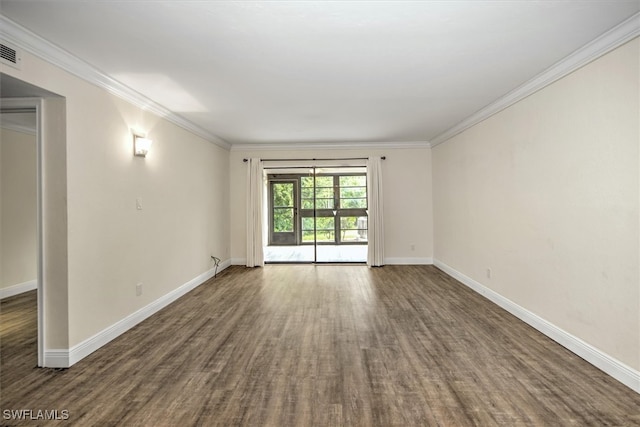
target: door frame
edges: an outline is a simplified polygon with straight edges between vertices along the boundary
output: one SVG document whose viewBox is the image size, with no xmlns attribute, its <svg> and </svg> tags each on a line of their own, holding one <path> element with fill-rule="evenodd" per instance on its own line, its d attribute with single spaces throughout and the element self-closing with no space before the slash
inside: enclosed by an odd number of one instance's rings
<svg viewBox="0 0 640 427">
<path fill-rule="evenodd" d="M 37 351 L 38 353 L 37 358 L 39 367 L 44 367 L 45 363 L 44 359 L 45 339 L 45 297 L 46 287 L 44 281 L 44 270 L 43 265 L 44 255 L 44 240 L 43 203 L 43 145 L 42 124 L 43 102 L 43 98 L 26 98 L 0 98 L 0 108 L 3 110 L 22 110 L 27 109 L 35 111 L 36 119 L 36 221 L 37 249 Z"/>
<path fill-rule="evenodd" d="M 267 169 L 277 169 L 277 172 L 267 171 L 265 183 L 267 196 L 263 206 L 269 212 L 264 216 L 267 242 L 267 246 L 293 246 L 306 247 L 313 246 L 313 259 L 294 261 L 268 260 L 267 263 L 332 263 L 341 261 L 318 261 L 318 248 L 324 246 L 340 246 L 363 245 L 368 246 L 368 240 L 365 233 L 364 241 L 343 240 L 341 217 L 361 216 L 367 217 L 367 208 L 341 208 L 342 197 L 336 189 L 341 188 L 339 184 L 339 176 L 361 176 L 366 178 L 367 171 L 349 171 L 342 173 L 334 171 L 317 173 L 317 166 L 309 167 L 291 167 L 291 172 L 286 171 L 287 167 L 275 167 Z M 290 243 L 275 242 L 272 235 L 273 225 L 273 183 L 286 182 L 293 183 L 296 192 L 294 196 L 295 232 L 297 236 L 295 243 L 292 238 Z M 333 241 L 326 241 L 318 242 L 316 237 L 313 241 L 304 242 L 304 231 L 312 231 L 303 228 L 303 219 L 313 218 L 313 233 L 317 238 L 317 217 L 334 217 L 333 227 L 334 237 Z M 332 177 L 333 208 L 319 209 L 316 202 L 317 177 Z M 303 179 L 313 177 L 313 206 L 304 203 L 303 196 Z M 362 168 L 359 166 L 340 166 L 327 167 L 331 169 L 347 169 Z M 363 185 L 356 185 L 363 188 L 368 192 L 366 181 Z M 300 169 L 311 169 L 309 174 L 300 171 Z M 360 231 L 356 228 L 347 228 L 353 230 Z M 309 196 L 304 199 L 309 201 Z M 343 261 L 351 263 L 354 261 Z"/>
</svg>

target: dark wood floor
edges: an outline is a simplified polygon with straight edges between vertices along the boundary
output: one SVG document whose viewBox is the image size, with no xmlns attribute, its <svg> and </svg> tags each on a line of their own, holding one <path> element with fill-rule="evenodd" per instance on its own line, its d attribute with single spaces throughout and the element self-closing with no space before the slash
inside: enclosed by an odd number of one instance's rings
<svg viewBox="0 0 640 427">
<path fill-rule="evenodd" d="M 304 426 L 495 426 L 587 426 L 640 426 L 640 396 L 431 266 L 388 266 L 376 269 L 359 266 L 270 265 L 257 270 L 234 266 L 67 370 L 35 369 L 35 317 L 24 323 L 20 337 L 6 326 L 23 306 L 36 307 L 34 294 L 3 300 L 0 320 L 2 324 L 1 409 L 69 410 L 67 425 L 94 426 L 187 426 L 191 425 Z"/>
</svg>

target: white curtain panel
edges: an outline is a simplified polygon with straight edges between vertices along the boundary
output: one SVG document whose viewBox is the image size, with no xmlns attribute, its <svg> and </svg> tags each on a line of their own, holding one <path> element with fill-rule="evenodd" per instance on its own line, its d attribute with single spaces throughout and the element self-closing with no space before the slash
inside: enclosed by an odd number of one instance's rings
<svg viewBox="0 0 640 427">
<path fill-rule="evenodd" d="M 264 259 L 262 239 L 263 234 L 262 230 L 263 190 L 263 169 L 261 159 L 252 158 L 248 160 L 247 177 L 247 228 L 246 232 L 247 236 L 247 245 L 246 267 L 264 266 Z"/>
<path fill-rule="evenodd" d="M 368 210 L 368 245 L 367 266 L 384 266 L 384 231 L 383 208 L 382 171 L 381 165 L 382 161 L 380 157 L 370 157 L 367 163 Z"/>
</svg>

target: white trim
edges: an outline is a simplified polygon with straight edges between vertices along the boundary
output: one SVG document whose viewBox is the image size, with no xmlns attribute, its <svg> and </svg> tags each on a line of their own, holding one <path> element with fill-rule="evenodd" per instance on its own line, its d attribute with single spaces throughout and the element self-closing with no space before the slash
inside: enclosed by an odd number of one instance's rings
<svg viewBox="0 0 640 427">
<path fill-rule="evenodd" d="M 429 265 L 433 264 L 433 258 L 423 257 L 425 258 L 411 257 L 389 257 L 384 260 L 386 265 Z"/>
<path fill-rule="evenodd" d="M 385 265 L 433 265 L 433 258 L 425 257 L 416 257 L 412 258 L 404 257 L 392 257 L 388 258 L 385 258 Z M 231 265 L 246 265 L 246 258 L 231 258 Z"/>
<path fill-rule="evenodd" d="M 0 14 L 0 26 L 3 30 L 0 37 L 14 45 L 80 78 L 106 90 L 111 93 L 144 110 L 149 111 L 175 124 L 180 127 L 221 147 L 228 150 L 232 146 L 228 142 L 193 123 L 100 71 L 93 66 L 54 44 Z"/>
<path fill-rule="evenodd" d="M 218 273 L 233 265 L 232 263 L 232 259 L 227 259 L 227 260 L 220 262 L 219 266 L 217 271 Z"/>
<path fill-rule="evenodd" d="M 17 295 L 37 289 L 37 280 L 32 280 L 0 289 L 0 299 L 3 299 Z"/>
<path fill-rule="evenodd" d="M 31 127 L 12 123 L 6 123 L 1 125 L 2 129 L 11 131 L 25 134 L 34 136 L 37 135 L 37 130 Z"/>
<path fill-rule="evenodd" d="M 67 350 L 57 349 L 53 349 L 45 351 L 44 356 L 44 360 L 43 367 L 52 368 L 67 368 L 71 366 L 69 362 L 69 353 Z"/>
<path fill-rule="evenodd" d="M 508 299 L 435 258 L 434 265 L 438 268 L 523 321 L 593 365 L 633 390 L 640 394 L 640 372 L 619 361 L 577 337 L 551 323 Z"/>
<path fill-rule="evenodd" d="M 245 143 L 233 144 L 230 151 L 259 151 L 263 150 L 276 151 L 280 150 L 284 151 L 289 150 L 346 150 L 369 149 L 401 149 L 428 148 L 432 146 L 426 141 L 400 141 L 396 142 L 303 142 L 279 143 Z"/>
<path fill-rule="evenodd" d="M 46 319 L 45 306 L 47 286 L 44 282 L 44 259 L 45 255 L 44 246 L 44 222 L 43 201 L 44 193 L 43 170 L 43 134 L 42 130 L 43 112 L 43 98 L 33 97 L 20 97 L 18 98 L 8 98 L 0 99 L 0 104 L 3 109 L 16 109 L 31 108 L 35 109 L 36 123 L 36 180 L 37 184 L 36 193 L 36 211 L 37 257 L 36 261 L 37 265 L 37 277 L 36 281 L 38 290 L 37 297 L 37 332 L 38 366 L 44 366 L 44 350 L 46 347 Z"/>
<path fill-rule="evenodd" d="M 522 85 L 468 117 L 459 123 L 433 138 L 430 142 L 432 148 L 442 143 L 525 98 L 587 64 L 640 35 L 640 11 L 623 22 L 572 53 Z"/>
<path fill-rule="evenodd" d="M 383 263 L 390 265 L 429 265 L 433 264 L 433 258 L 397 258 L 385 258 Z M 246 265 L 248 261 L 244 258 L 231 258 L 231 265 Z"/>
<path fill-rule="evenodd" d="M 214 277 L 215 269 L 210 269 L 144 307 L 129 315 L 93 336 L 70 348 L 68 351 L 59 349 L 45 351 L 45 366 L 58 368 L 65 367 L 70 367 L 90 354 L 97 350 L 151 316 L 210 279 Z M 231 265 L 230 260 L 224 260 L 218 267 L 218 273 Z"/>
</svg>

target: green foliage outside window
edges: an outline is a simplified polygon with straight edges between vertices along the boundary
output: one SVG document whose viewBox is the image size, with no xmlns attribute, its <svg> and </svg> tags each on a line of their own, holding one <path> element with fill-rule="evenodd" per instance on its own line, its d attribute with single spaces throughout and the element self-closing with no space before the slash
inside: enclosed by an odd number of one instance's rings
<svg viewBox="0 0 640 427">
<path fill-rule="evenodd" d="M 273 183 L 272 187 L 273 207 L 273 232 L 294 232 L 294 183 Z"/>
<path fill-rule="evenodd" d="M 366 241 L 366 216 L 367 202 L 366 175 L 352 175 L 332 176 L 303 176 L 299 178 L 300 191 L 299 200 L 301 211 L 311 211 L 315 209 L 318 215 L 315 219 L 307 214 L 303 213 L 301 220 L 301 238 L 303 243 L 320 242 L 353 242 Z M 272 202 L 273 232 L 281 233 L 286 232 L 294 232 L 296 228 L 295 219 L 295 184 L 291 182 L 273 182 L 271 186 L 272 192 Z M 336 237 L 336 231 L 341 234 Z M 337 225 L 336 218 L 340 218 Z"/>
</svg>

